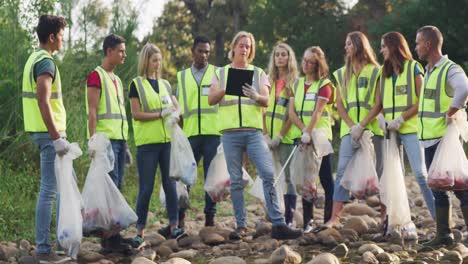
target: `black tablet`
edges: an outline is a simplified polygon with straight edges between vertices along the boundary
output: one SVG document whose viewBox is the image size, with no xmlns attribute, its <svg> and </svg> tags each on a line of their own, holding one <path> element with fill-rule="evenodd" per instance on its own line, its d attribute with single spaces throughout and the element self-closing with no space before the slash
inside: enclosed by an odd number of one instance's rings
<svg viewBox="0 0 468 264">
<path fill-rule="evenodd" d="M 229 68 L 228 70 L 228 74 L 226 88 L 226 94 L 230 95 L 247 97 L 243 94 L 242 87 L 246 82 L 250 85 L 252 85 L 254 71 L 241 69 Z"/>
</svg>

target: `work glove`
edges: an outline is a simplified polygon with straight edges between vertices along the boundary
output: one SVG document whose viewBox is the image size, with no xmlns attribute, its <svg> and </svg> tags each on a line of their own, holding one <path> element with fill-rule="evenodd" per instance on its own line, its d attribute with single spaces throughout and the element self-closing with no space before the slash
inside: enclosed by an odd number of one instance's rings
<svg viewBox="0 0 468 264">
<path fill-rule="evenodd" d="M 405 121 L 403 117 L 400 115 L 399 117 L 389 122 L 388 126 L 388 130 L 395 131 L 397 131 Z"/>
<path fill-rule="evenodd" d="M 351 136 L 354 141 L 358 142 L 362 135 L 364 130 L 364 129 L 359 123 L 350 128 L 352 129 L 350 131 Z"/>
<path fill-rule="evenodd" d="M 127 144 L 125 144 L 125 158 L 126 158 L 125 162 L 127 166 L 129 166 L 133 164 L 133 160 L 132 155 Z"/>
<path fill-rule="evenodd" d="M 304 129 L 302 133 L 301 139 L 301 143 L 305 144 L 309 144 L 311 141 L 311 137 L 310 133 L 309 133 Z"/>
<path fill-rule="evenodd" d="M 357 149 L 361 147 L 360 143 L 358 142 L 360 141 L 356 141 L 353 139 L 351 139 L 352 148 L 355 149 Z"/>
<path fill-rule="evenodd" d="M 258 92 L 250 85 L 246 83 L 242 86 L 243 93 L 251 99 L 255 101 L 257 101 L 257 100 L 259 96 Z"/>
<path fill-rule="evenodd" d="M 180 119 L 179 116 L 179 112 L 173 111 L 175 112 L 172 112 L 167 122 L 168 124 L 173 125 L 178 123 Z"/>
<path fill-rule="evenodd" d="M 171 114 L 175 111 L 175 108 L 172 106 L 170 106 L 162 110 L 161 115 L 162 118 L 165 118 Z"/>
<path fill-rule="evenodd" d="M 278 147 L 281 142 L 282 138 L 284 138 L 280 135 L 276 136 L 271 142 L 270 148 L 271 146 L 271 148 L 275 148 Z"/>
<path fill-rule="evenodd" d="M 384 133 L 386 133 L 387 127 L 387 122 L 383 114 L 381 112 L 379 115 L 378 113 L 377 119 L 379 126 L 380 129 L 384 131 Z"/>
<path fill-rule="evenodd" d="M 70 145 L 70 144 L 66 139 L 62 138 L 57 138 L 59 139 L 54 140 L 53 143 L 56 153 L 56 154 L 60 156 L 60 157 L 64 155 L 69 151 Z"/>
<path fill-rule="evenodd" d="M 269 148 L 271 148 L 272 144 L 272 140 L 268 134 L 263 134 L 263 139 L 265 143 L 266 143 Z"/>
<path fill-rule="evenodd" d="M 445 123 L 447 126 L 454 122 L 456 119 L 456 114 L 451 115 L 453 116 L 448 116 L 448 113 L 446 113 L 445 119 Z"/>
</svg>

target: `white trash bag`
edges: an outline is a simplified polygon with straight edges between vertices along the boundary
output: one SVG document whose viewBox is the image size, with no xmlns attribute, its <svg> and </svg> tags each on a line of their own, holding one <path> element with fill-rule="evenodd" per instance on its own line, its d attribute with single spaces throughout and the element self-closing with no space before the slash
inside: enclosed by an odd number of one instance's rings
<svg viewBox="0 0 468 264">
<path fill-rule="evenodd" d="M 180 127 L 177 123 L 172 123 L 166 122 L 166 126 L 167 126 L 171 134 L 171 141 L 170 164 L 170 169 L 169 176 L 175 180 L 181 180 L 185 185 L 192 186 L 194 185 L 197 178 L 197 164 L 194 157 L 190 143 L 184 133 Z"/>
<path fill-rule="evenodd" d="M 137 221 L 137 216 L 128 204 L 125 199 L 116 186 L 108 173 L 114 169 L 114 156 L 109 139 L 103 133 L 97 133 L 88 141 L 88 148 L 94 151 L 94 156 L 91 163 L 83 189 L 82 195 L 84 206 L 83 232 L 88 233 L 99 232 L 103 232 L 106 237 L 110 236 L 119 232 Z"/>
<path fill-rule="evenodd" d="M 298 194 L 308 201 L 312 201 L 316 198 L 317 194 L 317 186 L 316 181 L 321 167 L 322 157 L 318 156 L 312 144 L 305 146 L 300 145 L 298 150 L 293 155 L 290 166 L 291 180 L 292 183 L 295 187 Z"/>
<path fill-rule="evenodd" d="M 176 188 L 178 201 L 178 205 L 179 209 L 184 208 L 190 208 L 190 202 L 188 190 L 186 185 L 179 181 L 176 181 Z M 161 184 L 159 197 L 161 206 L 166 208 L 166 197 L 162 184 Z"/>
<path fill-rule="evenodd" d="M 417 239 L 417 235 L 414 223 L 412 222 L 411 217 L 410 210 L 404 177 L 401 164 L 399 148 L 397 142 L 397 135 L 395 131 L 390 131 L 390 139 L 385 139 L 384 160 L 383 174 L 380 180 L 380 194 L 381 202 L 386 206 L 386 210 L 388 217 L 388 226 L 387 233 L 390 234 L 395 231 L 401 234 L 404 239 Z"/>
<path fill-rule="evenodd" d="M 375 164 L 375 156 L 374 147 L 372 141 L 372 132 L 365 130 L 359 142 L 360 146 L 355 152 L 347 165 L 340 183 L 343 187 L 352 193 L 355 198 L 360 199 L 377 194 L 379 191 L 379 184 Z"/>
<path fill-rule="evenodd" d="M 316 155 L 320 158 L 333 153 L 334 152 L 333 147 L 331 143 L 328 138 L 328 136 L 325 129 L 321 128 L 317 128 L 312 131 L 312 135 L 311 136 L 314 148 L 315 148 Z"/>
<path fill-rule="evenodd" d="M 428 185 L 431 189 L 440 190 L 468 190 L 468 161 L 461 142 L 460 139 L 460 135 L 466 143 L 467 139 L 467 135 L 468 131 L 465 111 L 461 110 L 457 112 L 455 122 L 448 125 L 446 132 L 439 144 L 437 148 L 432 162 L 428 172 Z"/>
<path fill-rule="evenodd" d="M 205 182 L 204 187 L 205 192 L 207 192 L 211 199 L 215 202 L 219 202 L 225 200 L 229 196 L 230 192 L 230 177 L 227 169 L 227 165 L 222 144 L 220 144 L 217 149 L 217 153 L 211 162 L 208 171 Z M 242 178 L 244 183 L 244 187 L 253 184 L 253 180 L 244 168 L 241 169 L 243 173 Z"/>
<path fill-rule="evenodd" d="M 55 172 L 57 184 L 57 189 L 60 196 L 58 227 L 57 231 L 58 241 L 63 248 L 67 249 L 67 255 L 76 260 L 79 251 L 82 238 L 82 223 L 83 221 L 81 211 L 82 200 L 80 192 L 78 188 L 73 168 L 73 160 L 82 155 L 82 151 L 77 143 L 72 143 L 68 152 L 62 157 L 56 155 L 55 162 Z"/>
</svg>

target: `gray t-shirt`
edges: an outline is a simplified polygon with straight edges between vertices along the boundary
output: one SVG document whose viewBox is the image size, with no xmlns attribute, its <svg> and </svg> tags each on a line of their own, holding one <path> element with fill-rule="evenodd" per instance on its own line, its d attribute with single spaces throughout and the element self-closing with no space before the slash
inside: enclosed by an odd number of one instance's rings
<svg viewBox="0 0 468 264">
<path fill-rule="evenodd" d="M 47 74 L 51 76 L 54 82 L 55 78 L 55 74 L 56 70 L 54 61 L 53 60 L 49 58 L 46 58 L 36 63 L 33 70 L 33 75 L 34 81 L 37 81 L 38 76 L 45 74 Z"/>
</svg>

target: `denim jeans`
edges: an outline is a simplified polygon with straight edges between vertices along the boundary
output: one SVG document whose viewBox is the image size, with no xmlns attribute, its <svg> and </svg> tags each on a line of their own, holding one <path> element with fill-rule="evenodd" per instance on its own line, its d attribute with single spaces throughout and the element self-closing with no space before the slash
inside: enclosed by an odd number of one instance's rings
<svg viewBox="0 0 468 264">
<path fill-rule="evenodd" d="M 398 134 L 399 139 L 403 145 L 406 152 L 412 170 L 418 184 L 420 188 L 427 207 L 433 218 L 435 218 L 434 197 L 431 190 L 427 184 L 427 171 L 425 165 L 423 161 L 423 152 L 416 133 L 411 133 L 409 134 Z"/>
<path fill-rule="evenodd" d="M 56 152 L 48 133 L 30 133 L 31 137 L 40 152 L 40 164 L 41 176 L 40 189 L 36 207 L 36 239 L 37 253 L 49 253 L 51 250 L 50 233 L 50 229 L 52 214 L 52 207 L 57 193 L 57 189 L 55 171 L 55 160 Z M 58 223 L 59 210 L 59 197 L 57 197 L 56 212 L 56 223 Z"/>
<path fill-rule="evenodd" d="M 339 150 L 338 165 L 336 178 L 334 186 L 333 200 L 339 202 L 345 202 L 349 201 L 349 191 L 344 188 L 341 184 L 341 180 L 344 174 L 346 167 L 357 149 L 352 147 L 352 139 L 349 134 L 342 137 Z M 373 143 L 376 156 L 376 169 L 378 177 L 380 178 L 382 174 L 383 170 L 383 136 L 372 136 Z"/>
<path fill-rule="evenodd" d="M 116 140 L 110 139 L 111 143 L 114 154 L 114 168 L 109 174 L 111 178 L 114 182 L 118 189 L 121 190 L 121 186 L 123 181 L 125 172 L 126 150 L 126 141 L 124 140 Z"/>
<path fill-rule="evenodd" d="M 217 152 L 217 148 L 220 143 L 220 136 L 214 135 L 200 135 L 188 137 L 197 165 L 203 156 L 203 162 L 204 178 L 206 181 L 206 178 L 210 164 Z M 205 191 L 205 203 L 204 214 L 216 214 L 216 204 Z M 186 189 L 190 190 L 189 185 Z"/>
<path fill-rule="evenodd" d="M 284 218 L 280 211 L 278 204 L 278 199 L 276 190 L 274 186 L 274 175 L 272 157 L 267 145 L 264 141 L 260 130 L 233 130 L 224 132 L 221 139 L 224 147 L 224 152 L 231 183 L 231 197 L 233 204 L 237 227 L 246 227 L 246 216 L 244 196 L 244 185 L 242 179 L 242 167 L 243 153 L 246 152 L 254 164 L 263 182 L 263 187 L 268 215 L 273 225 L 280 225 L 285 224 Z"/>
<path fill-rule="evenodd" d="M 447 191 L 432 190 L 433 194 L 434 194 L 435 204 L 436 207 L 449 207 L 450 205 L 450 199 Z M 433 160 L 437 147 L 440 143 L 440 142 L 430 147 L 424 149 L 426 167 L 429 168 Z M 460 200 L 460 207 L 464 207 L 468 206 L 468 190 L 464 190 L 460 191 L 454 191 L 455 196 Z"/>
<path fill-rule="evenodd" d="M 278 147 L 279 157 L 281 165 L 284 166 L 284 165 L 291 153 L 294 148 L 294 144 L 286 144 L 280 143 Z M 290 168 L 289 164 L 289 162 L 284 171 L 285 180 L 286 184 L 287 190 L 285 194 L 294 195 L 296 195 L 296 190 L 294 185 L 291 180 Z"/>
<path fill-rule="evenodd" d="M 166 197 L 166 208 L 171 226 L 172 225 L 177 225 L 178 219 L 178 200 L 175 181 L 169 177 L 170 157 L 170 143 L 160 143 L 156 144 L 149 144 L 138 146 L 136 155 L 139 178 L 139 191 L 137 200 L 136 211 L 138 217 L 137 226 L 138 231 L 144 229 L 147 219 L 149 204 L 153 190 L 157 167 L 159 162 L 160 172 L 162 179 L 162 184 Z"/>
</svg>

